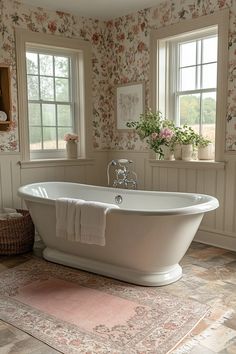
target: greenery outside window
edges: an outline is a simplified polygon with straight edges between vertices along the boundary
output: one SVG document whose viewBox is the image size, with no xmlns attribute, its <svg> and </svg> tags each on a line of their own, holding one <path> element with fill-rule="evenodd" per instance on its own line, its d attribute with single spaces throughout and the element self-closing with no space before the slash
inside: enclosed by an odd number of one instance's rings
<svg viewBox="0 0 236 354">
<path fill-rule="evenodd" d="M 72 74 L 75 70 L 75 59 L 72 53 L 65 53 L 34 47 L 28 46 L 26 53 L 27 75 L 28 111 L 30 151 L 35 156 L 40 155 L 43 150 L 45 156 L 55 154 L 63 156 L 65 148 L 64 135 L 68 132 L 72 132 L 76 130 L 76 122 L 74 114 L 74 108 L 76 93 L 73 87 L 76 87 L 75 81 L 77 76 Z"/>
<path fill-rule="evenodd" d="M 197 36 L 197 33 L 192 35 L 192 39 L 182 37 L 170 43 L 170 51 L 171 55 L 170 62 L 170 69 L 173 74 L 171 78 L 170 88 L 171 92 L 169 106 L 173 105 L 173 117 L 175 117 L 175 123 L 179 126 L 187 125 L 192 127 L 196 132 L 215 142 L 216 106 L 217 76 L 217 43 L 218 37 L 216 28 L 212 28 Z"/>
</svg>

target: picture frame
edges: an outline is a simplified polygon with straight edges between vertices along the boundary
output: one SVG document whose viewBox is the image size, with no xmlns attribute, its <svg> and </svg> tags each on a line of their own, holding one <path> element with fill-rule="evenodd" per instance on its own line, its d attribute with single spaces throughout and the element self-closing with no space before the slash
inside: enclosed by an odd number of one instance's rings
<svg viewBox="0 0 236 354">
<path fill-rule="evenodd" d="M 116 88 L 115 102 L 116 120 L 116 128 L 119 130 L 130 130 L 134 129 L 126 126 L 127 122 L 136 121 L 139 119 L 140 114 L 144 113 L 144 85 L 143 81 L 138 83 L 130 83 L 122 85 L 118 85 Z"/>
</svg>

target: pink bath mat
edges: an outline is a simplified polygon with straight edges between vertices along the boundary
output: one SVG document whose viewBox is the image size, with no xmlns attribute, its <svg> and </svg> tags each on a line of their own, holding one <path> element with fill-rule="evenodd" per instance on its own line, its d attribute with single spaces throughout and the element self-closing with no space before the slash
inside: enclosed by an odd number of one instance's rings
<svg viewBox="0 0 236 354">
<path fill-rule="evenodd" d="M 125 354 L 144 354 L 151 353 L 166 354 L 197 324 L 207 311 L 207 307 L 192 300 L 184 300 L 166 293 L 163 288 L 141 287 L 81 271 L 54 264 L 38 259 L 33 259 L 20 266 L 0 273 L 1 288 L 0 293 L 0 318 L 5 321 L 15 326 L 64 353 Z"/>
</svg>

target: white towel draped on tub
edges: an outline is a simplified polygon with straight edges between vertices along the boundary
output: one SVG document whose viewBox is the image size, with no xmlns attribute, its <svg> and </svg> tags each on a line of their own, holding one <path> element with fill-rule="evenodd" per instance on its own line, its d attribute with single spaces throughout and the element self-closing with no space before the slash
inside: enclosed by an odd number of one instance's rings
<svg viewBox="0 0 236 354">
<path fill-rule="evenodd" d="M 106 214 L 109 209 L 118 208 L 117 205 L 99 202 L 89 201 L 85 201 L 80 199 L 64 198 L 58 198 L 56 201 L 56 237 L 63 238 L 72 241 L 78 241 L 83 243 L 94 244 L 104 246 L 105 244 L 106 215 Z"/>
<path fill-rule="evenodd" d="M 76 235 L 75 231 L 79 224 L 79 229 L 80 227 L 80 204 L 82 204 L 85 202 L 83 200 L 70 198 L 59 198 L 57 199 L 56 200 L 56 236 L 60 238 L 69 239 L 67 240 L 73 241 L 76 239 Z M 78 207 L 79 211 L 77 213 L 77 209 Z"/>
<path fill-rule="evenodd" d="M 94 244 L 102 246 L 105 246 L 105 240 L 106 218 L 106 214 L 109 209 L 118 208 L 117 205 L 99 202 L 90 201 L 86 201 L 81 208 L 81 242 L 90 244 Z"/>
</svg>

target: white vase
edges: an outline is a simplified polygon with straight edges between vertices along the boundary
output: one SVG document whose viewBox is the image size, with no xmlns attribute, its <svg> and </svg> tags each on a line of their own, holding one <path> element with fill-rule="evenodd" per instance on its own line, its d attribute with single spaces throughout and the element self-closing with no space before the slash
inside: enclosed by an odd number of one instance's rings
<svg viewBox="0 0 236 354">
<path fill-rule="evenodd" d="M 193 146 L 192 144 L 188 144 L 186 145 L 182 145 L 182 160 L 187 161 L 193 160 L 192 159 L 193 150 Z"/>
<path fill-rule="evenodd" d="M 165 145 L 161 145 L 160 148 L 162 149 L 163 155 L 163 159 L 166 160 L 173 160 L 174 158 L 173 152 L 172 152 L 170 147 Z"/>
<path fill-rule="evenodd" d="M 71 141 L 67 141 L 66 146 L 67 158 L 70 159 L 77 159 L 77 142 L 72 140 Z"/>
<path fill-rule="evenodd" d="M 201 160 L 210 160 L 214 159 L 214 147 L 212 143 L 208 144 L 207 146 L 203 147 L 198 147 L 198 159 Z"/>
<path fill-rule="evenodd" d="M 180 144 L 175 144 L 174 149 L 174 156 L 175 160 L 181 160 L 182 158 L 182 145 Z"/>
</svg>

